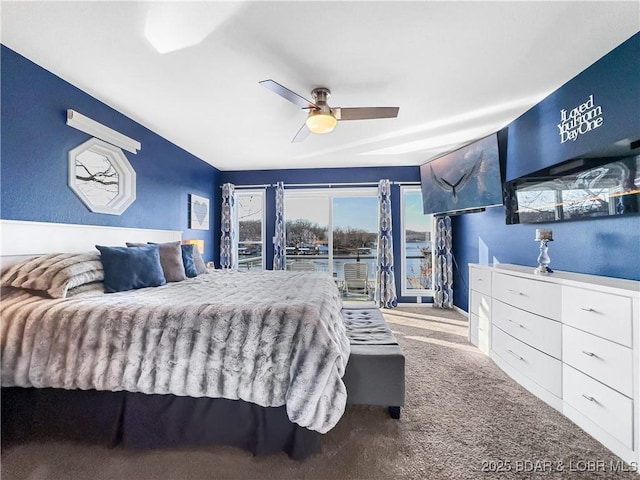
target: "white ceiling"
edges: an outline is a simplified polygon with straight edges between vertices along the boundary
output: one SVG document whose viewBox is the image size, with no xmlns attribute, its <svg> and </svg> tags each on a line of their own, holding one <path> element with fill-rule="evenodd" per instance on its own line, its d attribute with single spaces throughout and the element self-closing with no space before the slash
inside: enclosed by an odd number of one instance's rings
<svg viewBox="0 0 640 480">
<path fill-rule="evenodd" d="M 2 2 L 2 43 L 221 170 L 416 165 L 501 128 L 594 62 L 640 30 L 640 2 L 429 2 L 175 2 Z M 400 106 L 397 119 L 340 122 L 332 134 L 312 135 L 300 144 L 289 143 L 305 120 L 305 112 L 257 83 L 269 77 L 308 98 L 313 87 L 323 86 L 331 89 L 330 106 Z"/>
</svg>

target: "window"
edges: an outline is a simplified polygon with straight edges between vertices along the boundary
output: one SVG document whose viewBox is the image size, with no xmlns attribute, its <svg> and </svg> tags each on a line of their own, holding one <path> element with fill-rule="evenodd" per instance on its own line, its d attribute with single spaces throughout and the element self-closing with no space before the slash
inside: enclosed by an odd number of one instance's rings
<svg viewBox="0 0 640 480">
<path fill-rule="evenodd" d="M 333 193 L 332 204 L 332 235 L 333 271 L 338 279 L 344 279 L 344 264 L 358 262 L 367 264 L 367 276 L 370 285 L 366 292 L 372 294 L 375 286 L 377 259 L 378 213 L 378 204 L 377 191 L 368 191 L 345 193 Z"/>
<path fill-rule="evenodd" d="M 69 173 L 68 184 L 71 189 L 92 212 L 115 215 L 120 215 L 136 200 L 136 174 L 128 160 L 121 149 L 96 138 L 92 138 L 69 151 L 68 157 L 69 165 Z"/>
<path fill-rule="evenodd" d="M 321 191 L 285 190 L 285 202 L 286 242 L 287 270 L 310 270 L 331 272 L 329 257 L 330 211 L 330 198 Z"/>
<path fill-rule="evenodd" d="M 264 269 L 264 253 L 263 249 L 264 241 L 264 228 L 265 196 L 263 190 L 236 190 L 236 198 L 238 225 L 238 270 L 249 270 Z"/>
<path fill-rule="evenodd" d="M 332 274 L 340 287 L 344 287 L 344 263 L 367 263 L 368 288 L 361 289 L 361 296 L 352 295 L 354 300 L 369 300 L 375 289 L 377 224 L 378 207 L 377 190 L 369 188 L 362 189 L 341 189 L 293 190 L 285 191 L 285 202 L 287 270 L 305 270 L 326 271 Z"/>
<path fill-rule="evenodd" d="M 420 187 L 414 187 L 402 186 L 401 190 L 402 206 L 401 204 L 402 216 L 401 226 L 402 232 L 402 296 L 431 296 L 433 292 L 433 263 L 432 244 L 433 216 L 424 214 Z"/>
</svg>

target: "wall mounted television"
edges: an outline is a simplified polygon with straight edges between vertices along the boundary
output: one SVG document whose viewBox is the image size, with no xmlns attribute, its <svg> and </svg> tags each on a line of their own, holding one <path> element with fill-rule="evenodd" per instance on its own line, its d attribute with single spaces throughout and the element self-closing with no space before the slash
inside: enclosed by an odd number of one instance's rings
<svg viewBox="0 0 640 480">
<path fill-rule="evenodd" d="M 497 134 L 492 134 L 445 155 L 428 162 L 420 166 L 421 184 L 423 203 L 423 213 L 428 214 L 455 214 L 476 211 L 486 207 L 503 204 L 503 196 L 498 147 Z"/>
<path fill-rule="evenodd" d="M 506 224 L 525 223 L 545 223 L 549 222 L 635 214 L 640 213 L 640 155 L 617 158 L 593 159 L 581 159 L 573 160 L 534 175 L 525 177 L 505 184 Z"/>
</svg>

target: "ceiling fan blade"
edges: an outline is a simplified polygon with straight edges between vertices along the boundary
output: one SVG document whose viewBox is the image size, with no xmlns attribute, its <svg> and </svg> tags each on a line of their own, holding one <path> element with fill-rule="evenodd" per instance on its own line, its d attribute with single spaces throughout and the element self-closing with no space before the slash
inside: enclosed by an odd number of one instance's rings
<svg viewBox="0 0 640 480">
<path fill-rule="evenodd" d="M 263 86 L 273 92 L 279 95 L 289 101 L 303 108 L 318 107 L 315 103 L 301 96 L 276 82 L 270 79 L 258 82 Z"/>
<path fill-rule="evenodd" d="M 291 143 L 299 143 L 303 141 L 310 135 L 311 131 L 310 131 L 305 122 L 296 134 L 292 140 Z"/>
<path fill-rule="evenodd" d="M 333 109 L 336 119 L 341 121 L 350 120 L 379 119 L 377 118 L 393 118 L 397 117 L 399 111 L 399 107 L 373 107 L 351 108 L 342 108 L 338 107 Z"/>
</svg>

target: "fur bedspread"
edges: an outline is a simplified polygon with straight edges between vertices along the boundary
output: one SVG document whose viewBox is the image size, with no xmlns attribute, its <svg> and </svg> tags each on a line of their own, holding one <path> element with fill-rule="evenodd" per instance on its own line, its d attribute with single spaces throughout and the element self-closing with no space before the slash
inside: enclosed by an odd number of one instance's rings
<svg viewBox="0 0 640 480">
<path fill-rule="evenodd" d="M 320 273 L 215 271 L 192 279 L 159 287 L 84 298 L 50 299 L 19 288 L 4 290 L 0 308 L 1 322 L 2 386 L 107 390 L 242 399 L 265 407 L 286 405 L 289 419 L 295 423 L 324 434 L 336 424 L 344 412 L 347 394 L 342 379 L 350 351 L 340 311 L 341 302 L 337 288 L 329 275 Z"/>
</svg>

